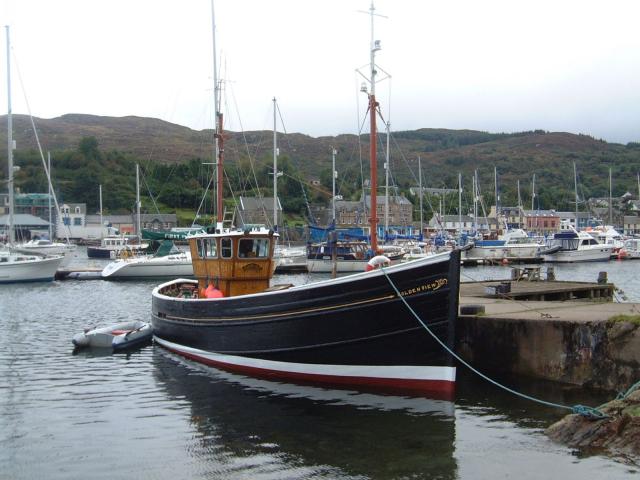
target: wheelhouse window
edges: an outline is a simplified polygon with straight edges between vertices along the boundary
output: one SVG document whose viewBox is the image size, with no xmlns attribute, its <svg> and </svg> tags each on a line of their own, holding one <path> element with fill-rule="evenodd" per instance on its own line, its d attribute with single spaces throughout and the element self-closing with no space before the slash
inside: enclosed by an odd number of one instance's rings
<svg viewBox="0 0 640 480">
<path fill-rule="evenodd" d="M 231 238 L 222 238 L 221 241 L 221 254 L 222 258 L 231 258 L 232 256 L 232 242 Z"/>
<path fill-rule="evenodd" d="M 269 239 L 265 238 L 255 238 L 257 239 L 243 238 L 245 239 L 240 239 L 238 249 L 238 258 L 266 258 L 269 254 Z"/>
<path fill-rule="evenodd" d="M 198 248 L 198 256 L 201 258 L 217 258 L 217 246 L 216 239 L 199 239 L 197 244 Z"/>
</svg>

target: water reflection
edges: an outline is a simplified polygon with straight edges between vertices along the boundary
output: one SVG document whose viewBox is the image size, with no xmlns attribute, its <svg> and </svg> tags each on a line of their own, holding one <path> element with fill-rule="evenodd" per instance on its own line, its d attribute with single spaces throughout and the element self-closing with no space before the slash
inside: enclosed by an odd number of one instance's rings
<svg viewBox="0 0 640 480">
<path fill-rule="evenodd" d="M 188 401 L 192 424 L 199 434 L 199 445 L 191 454 L 215 467 L 222 461 L 262 469 L 269 465 L 269 469 L 278 468 L 278 478 L 287 477 L 296 471 L 295 477 L 324 475 L 345 477 L 398 478 L 457 478 L 457 465 L 454 456 L 455 428 L 454 405 L 447 401 L 383 395 L 270 382 L 231 374 L 188 362 L 155 346 L 153 374 L 159 388 L 164 389 L 172 401 Z"/>
</svg>

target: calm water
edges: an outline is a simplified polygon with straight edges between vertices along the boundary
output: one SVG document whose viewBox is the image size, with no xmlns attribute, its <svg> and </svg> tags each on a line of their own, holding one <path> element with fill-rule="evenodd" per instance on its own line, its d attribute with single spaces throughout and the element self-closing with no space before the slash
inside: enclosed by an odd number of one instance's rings
<svg viewBox="0 0 640 480">
<path fill-rule="evenodd" d="M 149 319 L 151 289 L 158 282 L 67 281 L 33 285 L 0 286 L 0 479 L 208 479 L 229 478 L 274 479 L 379 479 L 420 478 L 457 479 L 536 478 L 591 479 L 638 478 L 640 470 L 597 455 L 585 456 L 546 439 L 543 429 L 564 413 L 517 399 L 460 370 L 456 403 L 281 384 L 229 374 L 186 361 L 150 344 L 129 354 L 100 355 L 90 351 L 72 354 L 71 336 L 88 325 L 128 319 Z M 640 302 L 640 293 L 632 274 L 640 262 L 555 267 L 557 278 L 594 280 L 600 270 L 607 270 L 612 281 L 620 282 L 627 295 Z M 597 404 L 606 398 L 540 382 L 504 380 L 529 393 L 555 402 Z M 509 276 L 508 268 L 465 268 L 464 278 L 482 279 Z"/>
</svg>

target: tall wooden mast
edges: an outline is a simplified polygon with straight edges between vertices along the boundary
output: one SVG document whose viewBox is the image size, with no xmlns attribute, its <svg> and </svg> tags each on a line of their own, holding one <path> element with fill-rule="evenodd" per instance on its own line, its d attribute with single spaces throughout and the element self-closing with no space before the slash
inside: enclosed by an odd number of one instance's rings
<svg viewBox="0 0 640 480">
<path fill-rule="evenodd" d="M 374 256 L 377 251 L 377 226 L 378 222 L 377 213 L 377 132 L 376 117 L 378 109 L 378 103 L 375 96 L 376 75 L 375 52 L 380 50 L 380 43 L 374 39 L 374 24 L 375 8 L 372 0 L 370 8 L 371 30 L 370 55 L 370 88 L 368 108 L 370 117 L 370 217 L 369 221 L 370 225 L 371 246 Z"/>
<path fill-rule="evenodd" d="M 214 79 L 214 89 L 215 131 L 214 135 L 215 141 L 215 156 L 214 163 L 216 170 L 216 176 L 214 202 L 217 217 L 216 220 L 219 223 L 223 221 L 224 212 L 223 195 L 224 172 L 223 168 L 224 152 L 223 119 L 223 115 L 220 108 L 220 84 L 218 79 L 215 18 L 214 0 L 211 0 L 212 24 L 213 61 Z"/>
</svg>

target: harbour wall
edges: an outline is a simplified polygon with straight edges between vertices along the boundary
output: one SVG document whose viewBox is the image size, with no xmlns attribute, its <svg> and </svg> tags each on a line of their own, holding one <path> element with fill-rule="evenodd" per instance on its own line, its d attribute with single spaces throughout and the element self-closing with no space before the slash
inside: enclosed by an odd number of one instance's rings
<svg viewBox="0 0 640 480">
<path fill-rule="evenodd" d="M 456 327 L 456 341 L 458 354 L 473 366 L 484 372 L 502 372 L 561 382 L 591 388 L 618 391 L 623 391 L 640 379 L 640 321 L 611 321 L 611 317 L 619 313 L 619 304 L 608 304 L 612 311 L 600 308 L 589 310 L 589 305 L 577 302 L 575 306 L 564 303 L 563 309 L 552 308 L 545 314 L 544 305 L 537 305 L 534 310 L 523 313 L 499 313 L 500 308 L 487 308 L 487 313 L 478 315 L 460 315 Z M 496 315 L 492 316 L 492 309 Z"/>
</svg>

